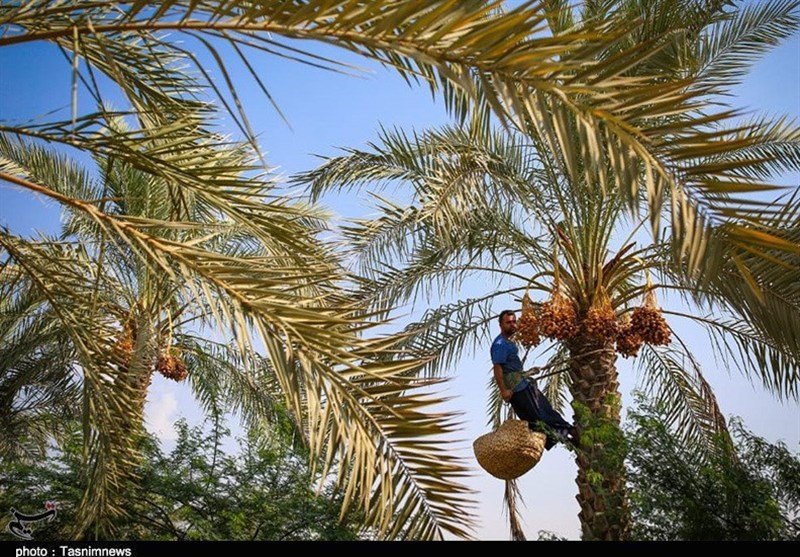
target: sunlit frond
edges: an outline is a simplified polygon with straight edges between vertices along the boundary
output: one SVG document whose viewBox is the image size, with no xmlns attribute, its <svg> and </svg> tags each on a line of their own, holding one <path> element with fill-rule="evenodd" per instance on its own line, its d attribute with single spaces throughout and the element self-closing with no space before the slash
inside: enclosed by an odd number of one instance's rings
<svg viewBox="0 0 800 557">
<path fill-rule="evenodd" d="M 72 359 L 72 350 L 63 330 L 54 316 L 48 313 L 44 299 L 29 287 L 27 279 L 11 261 L 4 261 L 2 265 L 0 291 L 0 422 L 2 430 L 0 437 L 0 458 L 14 457 L 25 460 L 45 457 L 47 443 L 52 435 L 59 439 L 64 432 L 64 426 L 69 420 L 78 418 L 80 381 L 69 363 Z"/>
<path fill-rule="evenodd" d="M 732 361 L 749 362 L 747 373 L 757 375 L 767 388 L 780 396 L 796 398 L 798 393 L 797 363 L 800 359 L 800 337 L 796 334 L 800 325 L 800 287 L 793 270 L 800 262 L 797 255 L 778 249 L 767 250 L 755 253 L 737 242 L 736 237 L 724 238 L 725 229 L 718 232 L 724 239 L 718 242 L 715 236 L 709 246 L 709 250 L 718 250 L 724 255 L 716 259 L 725 263 L 704 262 L 699 276 L 687 276 L 686 267 L 673 268 L 670 275 L 683 290 L 686 299 L 708 309 L 715 308 L 721 319 L 700 319 L 718 333 L 726 333 L 727 342 L 732 341 L 743 353 Z M 770 216 L 764 219 L 777 240 L 789 243 L 800 242 L 797 225 L 800 220 L 800 194 L 796 194 L 780 202 L 764 203 L 764 209 L 770 211 Z M 753 234 L 759 234 L 761 229 L 760 219 L 745 228 Z"/>
<path fill-rule="evenodd" d="M 527 541 L 521 524 L 519 504 L 523 504 L 522 495 L 516 480 L 505 480 L 504 500 L 505 506 L 504 510 L 509 522 L 511 540 L 516 541 Z"/>
<path fill-rule="evenodd" d="M 255 146 L 254 136 L 231 75 L 230 64 L 221 53 L 220 44 L 231 45 L 260 88 L 269 95 L 247 59 L 247 53 L 278 55 L 341 71 L 344 65 L 294 45 L 294 40 L 314 40 L 333 44 L 394 68 L 410 82 L 421 81 L 439 92 L 453 112 L 463 118 L 476 102 L 545 144 L 571 179 L 608 188 L 615 174 L 632 209 L 637 208 L 638 179 L 643 178 L 650 212 L 657 213 L 668 190 L 681 208 L 673 222 L 680 236 L 708 235 L 708 221 L 694 205 L 703 201 L 706 188 L 693 193 L 684 189 L 680 161 L 716 152 L 717 146 L 700 146 L 708 126 L 727 123 L 733 115 L 727 111 L 705 114 L 696 111 L 709 91 L 690 74 L 665 81 L 647 62 L 669 48 L 680 18 L 667 25 L 657 25 L 634 10 L 587 10 L 595 16 L 573 24 L 549 2 L 531 2 L 507 9 L 475 0 L 455 4 L 443 0 L 416 5 L 392 0 L 378 3 L 318 1 L 302 4 L 274 3 L 233 6 L 225 3 L 176 1 L 106 5 L 80 1 L 55 10 L 46 2 L 29 2 L 7 9 L 3 23 L 10 29 L 0 40 L 0 46 L 47 40 L 90 63 L 76 72 L 99 102 L 101 95 L 93 70 L 105 74 L 122 87 L 142 128 L 164 136 L 174 124 L 192 114 L 208 114 L 209 106 L 196 100 L 206 91 L 222 102 L 244 136 Z M 751 29 L 717 41 L 722 45 L 756 42 L 768 45 L 783 37 L 774 30 L 797 24 L 794 3 L 785 2 L 771 14 L 741 17 L 760 21 L 754 24 L 736 24 Z M 221 79 L 214 81 L 192 48 L 179 47 L 164 34 L 168 31 L 189 36 L 196 50 L 205 51 L 218 67 Z M 102 110 L 94 122 L 82 114 L 58 125 L 62 139 L 102 126 Z M 155 174 L 190 168 L 185 164 L 150 153 L 148 163 Z M 93 152 L 107 148 L 97 137 L 80 143 L 80 148 Z M 708 25 L 719 21 L 719 9 L 695 13 Z M 180 60 L 193 69 L 191 81 L 181 80 Z M 702 251 L 701 242 L 681 242 L 685 250 Z M 144 163 L 143 154 L 138 152 L 129 162 Z M 670 120 L 668 132 L 662 123 L 679 113 L 682 118 Z M 723 59 L 719 46 L 710 59 Z M 759 245 L 760 239 L 750 237 L 749 244 Z M 195 87 L 197 94 L 179 94 Z M 699 36 L 693 27 L 687 38 Z M 26 131 L 15 125 L 7 131 Z M 669 9 L 656 14 L 662 19 Z"/>
<path fill-rule="evenodd" d="M 31 288 L 49 304 L 50 310 L 69 341 L 82 371 L 84 405 L 88 410 L 82 418 L 89 457 L 86 470 L 86 489 L 75 528 L 80 533 L 91 527 L 107 534 L 111 529 L 111 520 L 123 512 L 122 492 L 132 476 L 136 461 L 135 443 L 137 429 L 133 402 L 135 398 L 134 386 L 127 379 L 123 370 L 110 355 L 116 334 L 113 318 L 103 311 L 97 311 L 105 305 L 96 303 L 99 295 L 103 301 L 107 292 L 95 288 L 87 271 L 92 265 L 86 253 L 78 247 L 50 242 L 36 243 L 26 241 L 3 231 L 0 235 L 0 246 L 31 283 Z M 93 323 L 90 329 L 85 323 Z"/>
<path fill-rule="evenodd" d="M 720 356 L 720 360 L 731 367 L 736 368 L 747 377 L 757 377 L 769 391 L 788 398 L 796 398 L 800 376 L 800 357 L 779 345 L 774 336 L 767 336 L 755 329 L 749 322 L 739 319 L 700 316 L 665 310 L 666 314 L 689 318 L 705 326 L 709 333 L 715 353 Z M 796 318 L 796 313 L 784 312 L 774 317 L 779 318 Z M 790 334 L 794 335 L 796 329 L 792 329 Z"/>
<path fill-rule="evenodd" d="M 673 428 L 684 442 L 701 450 L 717 446 L 712 440 L 720 436 L 729 438 L 726 422 L 710 386 L 704 378 L 699 366 L 691 354 L 680 348 L 665 348 L 646 345 L 641 349 L 639 370 L 642 375 L 641 386 L 657 405 L 663 407 L 668 426 Z"/>
<path fill-rule="evenodd" d="M 741 81 L 755 61 L 783 40 L 789 37 L 800 28 L 800 3 L 795 0 L 782 0 L 774 2 L 743 3 L 709 29 L 700 45 L 696 71 L 702 82 L 717 88 L 731 86 Z"/>
<path fill-rule="evenodd" d="M 453 370 L 453 362 L 458 361 L 464 353 L 474 353 L 480 345 L 488 346 L 491 340 L 488 336 L 489 325 L 496 316 L 491 310 L 491 304 L 496 297 L 509 295 L 508 291 L 496 291 L 481 298 L 469 299 L 428 310 L 421 319 L 406 326 L 402 334 L 406 337 L 400 344 L 411 353 L 430 360 L 420 371 L 426 375 L 456 374 L 476 372 L 479 370 Z"/>
</svg>

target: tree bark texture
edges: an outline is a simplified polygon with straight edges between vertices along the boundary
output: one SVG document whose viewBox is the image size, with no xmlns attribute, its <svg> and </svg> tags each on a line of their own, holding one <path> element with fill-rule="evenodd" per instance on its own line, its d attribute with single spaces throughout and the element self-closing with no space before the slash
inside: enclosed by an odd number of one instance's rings
<svg viewBox="0 0 800 557">
<path fill-rule="evenodd" d="M 605 540 L 614 541 L 627 539 L 630 531 L 630 514 L 626 496 L 624 461 L 626 452 L 624 439 L 620 426 L 620 398 L 618 376 L 615 364 L 616 356 L 613 343 L 594 340 L 582 334 L 566 343 L 572 358 L 570 367 L 571 389 L 575 405 L 575 423 L 580 436 L 576 457 L 578 472 L 576 480 L 578 491 L 577 500 L 581 509 L 579 514 L 583 540 Z"/>
</svg>

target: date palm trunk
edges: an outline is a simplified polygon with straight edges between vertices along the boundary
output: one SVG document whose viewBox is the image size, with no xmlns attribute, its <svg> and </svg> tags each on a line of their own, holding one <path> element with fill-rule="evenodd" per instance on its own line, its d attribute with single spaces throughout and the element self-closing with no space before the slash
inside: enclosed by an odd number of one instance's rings
<svg viewBox="0 0 800 557">
<path fill-rule="evenodd" d="M 76 518 L 73 535 L 78 539 L 114 539 L 117 520 L 124 511 L 129 491 L 136 479 L 136 470 L 141 454 L 137 446 L 144 430 L 144 408 L 158 352 L 158 337 L 150 317 L 142 313 L 134 317 L 133 345 L 128 358 L 120 358 L 115 369 L 108 367 L 108 377 L 99 377 L 94 381 L 85 385 L 84 449 L 86 486 Z M 89 427 L 89 424 L 102 424 L 102 427 Z"/>
<path fill-rule="evenodd" d="M 626 497 L 624 462 L 626 451 L 624 439 L 620 426 L 620 397 L 617 370 L 615 366 L 616 356 L 613 343 L 594 340 L 582 334 L 566 343 L 572 358 L 570 368 L 572 397 L 575 402 L 575 422 L 580 435 L 579 447 L 576 452 L 579 513 L 583 540 L 627 540 L 630 528 L 630 515 Z"/>
<path fill-rule="evenodd" d="M 128 403 L 126 410 L 121 418 L 121 427 L 135 435 L 143 431 L 144 423 L 144 410 L 147 396 L 158 354 L 158 338 L 152 322 L 152 318 L 143 311 L 136 318 L 136 336 L 132 356 L 127 369 L 123 370 L 122 383 L 127 391 Z"/>
</svg>

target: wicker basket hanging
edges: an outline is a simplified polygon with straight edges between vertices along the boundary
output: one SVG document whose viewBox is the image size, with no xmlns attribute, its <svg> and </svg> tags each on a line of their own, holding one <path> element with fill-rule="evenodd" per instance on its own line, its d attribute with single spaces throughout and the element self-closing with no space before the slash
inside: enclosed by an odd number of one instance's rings
<svg viewBox="0 0 800 557">
<path fill-rule="evenodd" d="M 546 438 L 543 433 L 531 431 L 528 426 L 528 422 L 515 419 L 508 419 L 497 430 L 484 435 L 476 439 L 473 444 L 473 450 L 480 466 L 493 476 L 503 480 L 515 479 L 523 475 L 536 465 L 542 456 Z"/>
</svg>

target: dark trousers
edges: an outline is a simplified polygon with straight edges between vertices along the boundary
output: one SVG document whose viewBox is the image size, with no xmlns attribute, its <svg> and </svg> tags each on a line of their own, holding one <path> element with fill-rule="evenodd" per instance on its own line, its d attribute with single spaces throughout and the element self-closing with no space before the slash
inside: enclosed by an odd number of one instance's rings
<svg viewBox="0 0 800 557">
<path fill-rule="evenodd" d="M 563 418 L 552 406 L 549 401 L 533 382 L 529 381 L 526 388 L 513 394 L 510 400 L 511 405 L 518 418 L 529 422 L 530 429 L 536 431 L 544 431 L 548 436 L 545 448 L 549 450 L 557 441 L 562 440 L 566 437 L 566 431 L 573 426 Z M 547 427 L 540 427 L 543 423 Z"/>
</svg>

